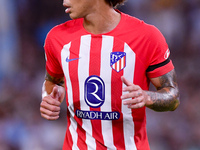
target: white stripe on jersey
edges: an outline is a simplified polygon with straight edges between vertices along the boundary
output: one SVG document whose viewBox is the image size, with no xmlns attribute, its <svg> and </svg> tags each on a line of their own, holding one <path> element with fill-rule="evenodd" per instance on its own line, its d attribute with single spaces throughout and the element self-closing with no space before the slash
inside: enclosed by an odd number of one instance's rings
<svg viewBox="0 0 200 150">
<path fill-rule="evenodd" d="M 119 69 L 120 65 L 120 61 L 117 61 L 116 65 L 117 66 L 116 69 L 119 73 L 120 67 Z"/>
<path fill-rule="evenodd" d="M 69 129 L 72 136 L 73 134 L 72 138 L 73 142 L 73 146 L 72 149 L 74 150 L 78 150 L 79 148 L 77 146 L 77 142 L 78 136 L 76 131 L 77 127 L 77 124 L 73 117 L 74 117 L 74 111 L 73 100 L 72 85 L 70 80 L 69 71 L 68 72 L 69 68 L 69 63 L 66 62 L 66 58 L 69 57 L 70 53 L 69 48 L 70 50 L 71 44 L 71 43 L 67 44 L 63 47 L 63 48 L 61 52 L 61 58 L 63 70 L 66 78 L 66 80 L 69 80 L 65 83 L 67 84 L 67 88 L 68 100 L 69 106 L 68 111 L 69 109 L 71 116 L 70 114 L 70 119 L 71 125 L 70 123 Z"/>
<path fill-rule="evenodd" d="M 108 86 L 106 86 L 105 92 L 106 98 L 104 103 L 105 104 L 101 106 L 101 111 L 105 111 L 112 112 L 111 103 L 111 76 L 112 68 L 111 70 L 109 63 L 110 65 L 110 55 L 112 48 L 113 50 L 113 46 L 114 38 L 111 36 L 103 36 L 102 40 L 101 57 L 101 63 L 100 70 L 101 68 L 100 75 L 101 77 Z M 109 149 L 115 150 L 117 148 L 114 146 L 113 139 L 113 134 L 112 125 L 112 121 L 105 121 L 101 120 L 102 128 L 103 133 L 102 133 L 105 146 Z"/>
<path fill-rule="evenodd" d="M 122 109 L 123 117 L 124 134 L 125 146 L 127 150 L 132 149 L 130 150 L 135 150 L 137 149 L 135 144 L 134 137 L 134 124 L 132 114 L 131 108 L 130 110 L 127 106 L 128 105 L 122 105 Z M 135 54 L 129 46 L 125 43 L 124 50 L 125 48 L 126 56 L 126 57 L 127 62 L 125 63 L 129 65 L 126 65 L 126 69 L 124 69 L 124 77 L 132 83 L 133 83 L 134 74 L 135 66 L 135 58 L 136 60 Z M 126 85 L 123 84 L 123 89 Z M 124 91 L 123 94 L 125 94 Z"/>
<path fill-rule="evenodd" d="M 85 81 L 89 75 L 89 69 L 90 53 L 91 39 L 91 35 L 84 35 L 86 36 L 82 36 L 81 39 L 80 47 L 79 58 L 78 73 L 80 93 L 80 104 L 81 110 L 87 111 L 91 111 L 90 110 L 89 106 L 85 103 L 84 96 L 84 82 L 79 82 L 81 81 Z M 82 128 L 86 131 L 86 143 L 88 147 L 88 150 L 91 150 L 96 149 L 96 144 L 95 140 L 92 136 L 92 126 L 91 121 L 86 119 L 82 119 L 83 124 Z M 85 59 L 82 59 L 83 58 Z"/>
</svg>

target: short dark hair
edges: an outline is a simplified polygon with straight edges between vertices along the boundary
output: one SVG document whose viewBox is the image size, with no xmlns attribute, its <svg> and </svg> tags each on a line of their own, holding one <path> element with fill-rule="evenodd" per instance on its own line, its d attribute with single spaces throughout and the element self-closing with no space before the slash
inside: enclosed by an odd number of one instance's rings
<svg viewBox="0 0 200 150">
<path fill-rule="evenodd" d="M 118 5 L 124 4 L 123 3 L 127 0 L 105 0 L 110 6 L 115 7 Z"/>
</svg>

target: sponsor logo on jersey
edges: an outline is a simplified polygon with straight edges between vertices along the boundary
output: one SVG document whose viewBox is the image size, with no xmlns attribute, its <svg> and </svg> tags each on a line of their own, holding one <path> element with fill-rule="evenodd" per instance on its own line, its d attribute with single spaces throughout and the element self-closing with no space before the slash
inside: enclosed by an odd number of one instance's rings
<svg viewBox="0 0 200 150">
<path fill-rule="evenodd" d="M 167 59 L 168 59 L 170 54 L 170 50 L 168 48 L 167 51 L 165 53 L 164 58 Z"/>
<path fill-rule="evenodd" d="M 66 60 L 66 62 L 69 62 L 80 59 L 80 58 L 69 59 L 69 57 L 67 57 Z"/>
<path fill-rule="evenodd" d="M 85 82 L 84 92 L 84 96 L 86 104 L 90 107 L 93 108 L 98 108 L 102 106 L 104 104 L 105 100 L 105 86 L 104 82 L 99 76 L 93 75 L 87 78 Z M 81 110 L 77 109 L 75 114 L 78 118 L 94 120 L 118 120 L 120 117 L 120 113 L 115 111 L 114 112 L 98 111 L 89 111 Z"/>
<path fill-rule="evenodd" d="M 111 52 L 110 57 L 110 64 L 111 68 L 118 72 L 119 72 L 125 68 L 126 66 L 126 53 L 124 52 Z"/>
<path fill-rule="evenodd" d="M 105 85 L 103 80 L 99 77 L 95 75 L 91 75 L 93 76 L 90 76 L 86 79 L 85 84 L 85 88 L 84 95 L 85 101 L 87 104 L 89 106 L 93 108 L 97 108 L 103 105 L 103 104 L 105 100 Z"/>
<path fill-rule="evenodd" d="M 85 119 L 98 120 L 118 120 L 120 117 L 120 113 L 118 112 L 108 112 L 94 111 L 90 111 L 76 110 L 76 116 L 79 118 Z"/>
</svg>

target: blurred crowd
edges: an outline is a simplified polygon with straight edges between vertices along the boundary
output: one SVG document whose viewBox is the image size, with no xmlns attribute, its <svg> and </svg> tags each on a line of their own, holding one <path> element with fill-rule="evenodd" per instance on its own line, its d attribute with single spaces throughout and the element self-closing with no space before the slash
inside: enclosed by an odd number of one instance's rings
<svg viewBox="0 0 200 150">
<path fill-rule="evenodd" d="M 48 121 L 41 118 L 39 110 L 41 98 L 41 88 L 45 72 L 45 60 L 43 46 L 46 35 L 51 28 L 56 25 L 69 20 L 68 15 L 64 13 L 64 8 L 61 0 L 0 0 L 0 150 L 60 150 L 64 139 L 66 126 L 66 107 L 64 102 L 62 105 L 61 117 L 56 121 Z M 200 124 L 200 58 L 200 0 L 128 0 L 124 5 L 118 8 L 120 10 L 156 26 L 164 35 L 171 51 L 171 58 L 176 68 L 181 98 L 181 104 L 175 112 L 164 112 L 160 113 L 147 109 L 147 129 L 151 150 L 200 150 L 200 132 L 199 128 Z"/>
</svg>

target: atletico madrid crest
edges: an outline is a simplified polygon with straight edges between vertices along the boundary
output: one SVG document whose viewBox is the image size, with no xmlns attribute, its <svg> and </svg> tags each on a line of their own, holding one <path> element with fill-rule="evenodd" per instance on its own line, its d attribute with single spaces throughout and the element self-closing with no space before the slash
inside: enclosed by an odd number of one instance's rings
<svg viewBox="0 0 200 150">
<path fill-rule="evenodd" d="M 110 64 L 111 68 L 118 72 L 119 72 L 125 68 L 126 66 L 126 53 L 124 52 L 111 52 L 110 57 Z"/>
</svg>

